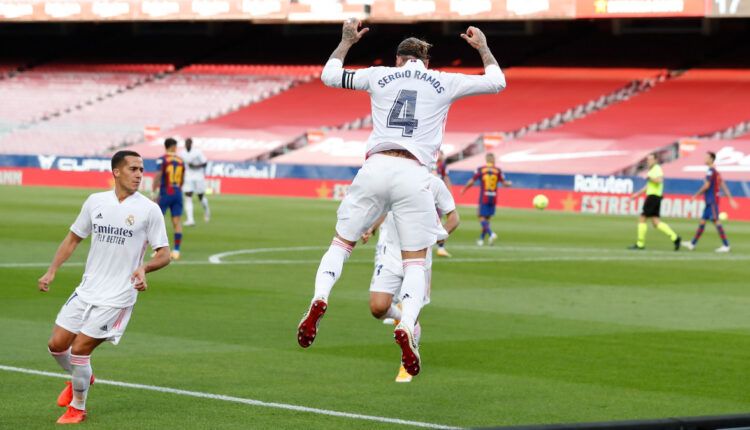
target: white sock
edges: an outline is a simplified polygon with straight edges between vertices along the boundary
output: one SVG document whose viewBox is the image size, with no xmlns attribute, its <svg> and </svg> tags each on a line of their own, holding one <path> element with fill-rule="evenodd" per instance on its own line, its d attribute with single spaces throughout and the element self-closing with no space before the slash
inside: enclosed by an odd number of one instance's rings
<svg viewBox="0 0 750 430">
<path fill-rule="evenodd" d="M 184 206 L 186 217 L 186 223 L 193 223 L 194 221 L 194 209 L 192 196 L 187 198 L 187 195 L 184 201 Z"/>
<path fill-rule="evenodd" d="M 391 304 L 391 306 L 390 307 L 382 317 L 381 320 L 383 319 L 390 318 L 396 320 L 401 320 L 402 315 L 402 311 L 395 304 Z"/>
<path fill-rule="evenodd" d="M 404 274 L 401 291 L 402 316 L 401 323 L 410 329 L 413 333 L 417 319 L 423 305 L 426 288 L 425 259 L 421 258 L 419 259 L 409 259 L 403 260 Z"/>
<path fill-rule="evenodd" d="M 85 410 L 86 400 L 92 374 L 92 369 L 90 363 L 90 355 L 75 355 L 71 354 L 73 398 L 70 405 L 79 410 Z"/>
<path fill-rule="evenodd" d="M 417 322 L 414 329 L 413 333 L 414 339 L 418 346 L 420 345 L 421 335 L 422 334 L 421 325 L 419 322 Z"/>
<path fill-rule="evenodd" d="M 200 202 L 204 211 L 204 218 L 209 220 L 210 216 L 210 210 L 208 200 L 207 198 L 204 194 L 200 200 Z"/>
<path fill-rule="evenodd" d="M 348 259 L 354 247 L 345 243 L 338 238 L 334 238 L 328 250 L 322 258 L 316 275 L 314 299 L 321 299 L 327 301 L 333 286 L 339 278 L 343 269 L 344 262 Z"/>
<path fill-rule="evenodd" d="M 71 354 L 70 353 L 70 348 L 64 351 L 60 352 L 54 352 L 48 349 L 48 350 L 53 357 L 57 362 L 67 373 L 71 373 L 72 369 L 70 361 Z"/>
</svg>

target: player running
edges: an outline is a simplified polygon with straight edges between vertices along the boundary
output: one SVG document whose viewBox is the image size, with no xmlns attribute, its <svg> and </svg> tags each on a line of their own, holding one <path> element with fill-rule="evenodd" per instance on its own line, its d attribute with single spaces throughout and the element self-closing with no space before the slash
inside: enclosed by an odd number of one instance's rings
<svg viewBox="0 0 750 430">
<path fill-rule="evenodd" d="M 205 222 L 210 222 L 210 210 L 208 200 L 206 196 L 206 188 L 205 169 L 208 163 L 207 159 L 200 149 L 193 147 L 193 142 L 191 138 L 185 139 L 185 149 L 179 153 L 179 157 L 183 160 L 187 167 L 185 171 L 185 179 L 182 189 L 185 195 L 184 204 L 186 219 L 184 226 L 195 226 L 194 218 L 193 201 L 192 197 L 194 192 L 197 194 L 199 201 L 203 208 Z"/>
<path fill-rule="evenodd" d="M 336 234 L 329 249 L 322 258 L 317 272 L 313 299 L 298 327 L 297 340 L 302 347 L 309 347 L 314 341 L 319 323 L 327 308 L 329 295 L 358 239 L 384 213 L 392 211 L 401 245 L 404 275 L 401 291 L 402 319 L 393 334 L 402 351 L 402 360 L 409 374 L 416 375 L 420 369 L 420 358 L 412 335 L 422 305 L 426 288 L 425 263 L 427 248 L 435 243 L 437 234 L 436 213 L 433 197 L 429 190 L 430 175 L 425 166 L 433 164 L 441 143 L 448 110 L 452 102 L 464 96 L 497 93 L 505 87 L 505 77 L 487 45 L 485 35 L 478 28 L 470 27 L 461 36 L 480 53 L 485 66 L 485 74 L 474 76 L 434 71 L 427 68 L 429 44 L 414 37 L 400 42 L 396 52 L 396 67 L 370 67 L 354 71 L 343 69 L 343 61 L 348 51 L 368 30 L 356 18 L 344 22 L 341 41 L 326 64 L 321 79 L 327 86 L 368 91 L 371 98 L 373 129 L 368 141 L 366 161 L 357 174 L 337 213 Z"/>
<path fill-rule="evenodd" d="M 498 183 L 507 188 L 512 186 L 512 181 L 506 180 L 503 175 L 501 170 L 495 166 L 495 157 L 493 153 L 487 153 L 485 158 L 486 160 L 486 165 L 478 168 L 475 173 L 462 189 L 461 194 L 463 194 L 471 188 L 478 179 L 480 183 L 478 215 L 481 227 L 481 233 L 480 237 L 477 241 L 477 246 L 484 246 L 486 237 L 488 245 L 492 245 L 497 238 L 497 234 L 491 230 L 490 221 L 495 212 L 497 197 Z"/>
<path fill-rule="evenodd" d="M 722 241 L 722 245 L 714 251 L 721 253 L 726 253 L 730 252 L 730 245 L 723 227 L 719 218 L 719 188 L 723 189 L 724 193 L 727 197 L 732 208 L 736 209 L 738 206 L 734 200 L 727 186 L 716 169 L 715 164 L 716 154 L 713 152 L 708 152 L 705 161 L 708 168 L 704 183 L 692 198 L 696 199 L 703 193 L 705 200 L 705 207 L 700 224 L 691 242 L 685 244 L 686 248 L 690 250 L 694 250 L 700 238 L 704 231 L 706 222 L 709 220 L 713 222 Z"/>
<path fill-rule="evenodd" d="M 400 321 L 401 317 L 401 308 L 394 303 L 394 298 L 398 298 L 404 276 L 401 254 L 401 246 L 392 211 L 382 217 L 362 235 L 362 242 L 366 243 L 378 228 L 380 228 L 375 257 L 375 266 L 370 286 L 370 309 L 373 316 L 378 319 Z M 453 197 L 444 182 L 438 176 L 431 176 L 430 181 L 430 189 L 439 215 L 445 214 L 446 220 L 440 228 L 437 240 L 443 240 L 457 228 L 460 220 Z M 432 255 L 431 257 L 431 247 L 428 247 L 425 265 L 427 287 L 425 292 L 423 306 L 429 304 L 430 298 Z M 410 382 L 412 377 L 402 365 L 396 378 L 396 382 Z M 414 331 L 414 340 L 418 347 L 420 343 L 421 327 L 417 320 Z"/>
<path fill-rule="evenodd" d="M 441 149 L 438 154 L 438 157 L 436 165 L 436 173 L 443 181 L 449 190 L 451 189 L 452 185 L 450 178 L 448 174 L 447 163 L 444 152 Z M 445 245 L 446 240 L 441 240 L 437 242 L 438 248 L 436 254 L 441 257 L 451 258 L 451 254 L 446 250 Z"/>
<path fill-rule="evenodd" d="M 176 155 L 177 141 L 172 138 L 167 138 L 164 143 L 166 154 L 157 159 L 157 165 L 159 169 L 155 176 L 153 184 L 153 191 L 158 192 L 158 196 L 157 200 L 163 214 L 169 209 L 174 231 L 174 249 L 171 254 L 172 260 L 178 260 L 180 257 L 180 251 L 182 236 L 182 227 L 181 218 L 183 210 L 183 202 L 182 189 L 185 173 L 185 164 L 183 160 Z"/>
<path fill-rule="evenodd" d="M 628 248 L 632 250 L 641 250 L 645 249 L 646 234 L 648 229 L 647 220 L 650 219 L 654 227 L 669 237 L 669 240 L 673 242 L 675 251 L 679 251 L 681 244 L 681 237 L 671 229 L 669 225 L 660 220 L 660 207 L 662 199 L 664 186 L 664 180 L 663 171 L 658 162 L 657 156 L 652 153 L 647 158 L 647 164 L 649 168 L 647 175 L 647 181 L 645 186 L 630 196 L 632 201 L 645 193 L 647 197 L 643 205 L 642 213 L 639 218 L 637 242 Z"/>
<path fill-rule="evenodd" d="M 143 161 L 139 154 L 131 151 L 120 151 L 113 156 L 111 163 L 115 184 L 115 190 L 91 194 L 83 205 L 80 213 L 56 252 L 53 260 L 47 271 L 38 281 L 39 291 L 47 292 L 59 268 L 71 256 L 83 239 L 91 235 L 92 239 L 82 281 L 62 307 L 57 317 L 48 344 L 49 352 L 63 369 L 73 377 L 57 399 L 58 405 L 68 409 L 56 422 L 62 424 L 80 423 L 86 419 L 86 397 L 94 378 L 89 358 L 95 348 L 105 341 L 117 344 L 125 331 L 139 292 L 147 289 L 146 274 L 166 266 L 170 263 L 168 240 L 163 217 L 155 203 L 138 192 L 143 175 Z M 148 243 L 155 251 L 155 257 L 145 264 L 143 258 Z"/>
</svg>

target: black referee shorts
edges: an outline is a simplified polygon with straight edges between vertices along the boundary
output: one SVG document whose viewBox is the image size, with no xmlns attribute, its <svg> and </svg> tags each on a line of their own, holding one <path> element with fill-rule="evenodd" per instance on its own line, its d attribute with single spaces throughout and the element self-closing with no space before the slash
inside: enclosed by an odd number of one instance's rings
<svg viewBox="0 0 750 430">
<path fill-rule="evenodd" d="M 648 195 L 643 205 L 642 215 L 646 217 L 660 217 L 660 209 L 662 198 L 661 196 L 652 195 Z"/>
</svg>

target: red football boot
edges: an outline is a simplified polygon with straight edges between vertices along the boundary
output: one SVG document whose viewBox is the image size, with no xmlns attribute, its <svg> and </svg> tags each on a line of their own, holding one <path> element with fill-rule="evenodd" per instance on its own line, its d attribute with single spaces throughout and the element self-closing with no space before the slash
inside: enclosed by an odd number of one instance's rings
<svg viewBox="0 0 750 430">
<path fill-rule="evenodd" d="M 323 300 L 314 300 L 300 322 L 298 328 L 298 334 L 297 339 L 300 346 L 306 348 L 312 344 L 316 336 L 320 320 L 324 315 L 327 309 L 327 303 Z"/>
<path fill-rule="evenodd" d="M 402 364 L 406 370 L 410 375 L 415 376 L 420 372 L 421 361 L 419 356 L 418 347 L 410 330 L 402 324 L 399 324 L 394 331 L 394 337 L 397 343 L 400 347 L 402 351 Z"/>
</svg>

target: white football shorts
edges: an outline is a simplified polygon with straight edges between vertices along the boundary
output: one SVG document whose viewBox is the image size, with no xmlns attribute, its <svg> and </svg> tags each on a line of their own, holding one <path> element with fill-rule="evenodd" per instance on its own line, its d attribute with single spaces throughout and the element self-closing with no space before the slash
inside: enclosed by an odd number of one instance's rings
<svg viewBox="0 0 750 430">
<path fill-rule="evenodd" d="M 429 173 L 426 168 L 413 159 L 390 156 L 376 153 L 368 158 L 355 177 L 337 212 L 338 221 L 336 227 L 336 232 L 345 239 L 354 242 L 358 241 L 363 233 L 383 214 L 388 210 L 392 210 L 401 245 L 401 251 L 416 251 L 427 248 L 437 241 L 438 229 L 435 221 L 437 217 L 433 194 L 429 189 Z"/>
<path fill-rule="evenodd" d="M 386 257 L 382 258 L 376 255 L 375 267 L 373 273 L 369 290 L 371 292 L 377 292 L 389 294 L 394 297 L 399 297 L 404 275 L 403 271 L 403 267 L 396 267 L 392 260 Z M 431 284 L 431 258 L 429 256 L 425 268 L 426 284 L 425 295 L 423 305 L 430 304 Z M 428 248 L 428 257 L 432 250 Z"/>
<path fill-rule="evenodd" d="M 193 192 L 197 194 L 205 194 L 207 188 L 205 179 L 186 179 L 183 185 L 182 190 L 184 193 Z"/>
<path fill-rule="evenodd" d="M 74 292 L 61 309 L 57 316 L 55 324 L 72 333 L 81 333 L 87 336 L 98 339 L 105 339 L 117 346 L 125 331 L 132 313 L 133 307 L 119 308 L 92 305 L 85 302 Z"/>
</svg>

